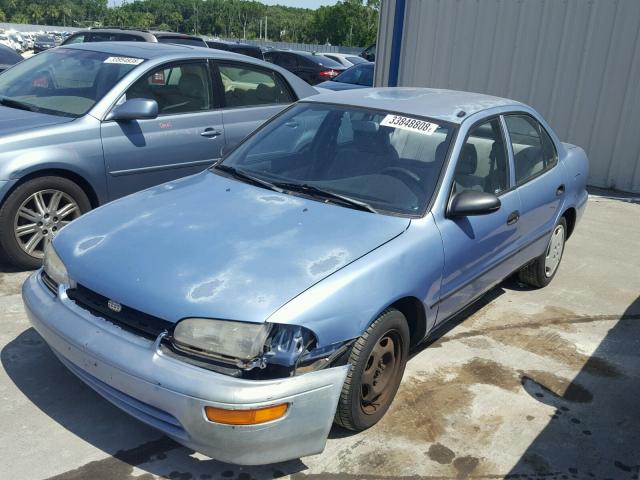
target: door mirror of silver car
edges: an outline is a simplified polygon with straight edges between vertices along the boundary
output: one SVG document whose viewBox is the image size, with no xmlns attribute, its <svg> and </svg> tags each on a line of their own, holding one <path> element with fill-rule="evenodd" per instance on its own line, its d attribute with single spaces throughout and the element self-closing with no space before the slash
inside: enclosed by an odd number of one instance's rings
<svg viewBox="0 0 640 480">
<path fill-rule="evenodd" d="M 104 120 L 125 121 L 149 119 L 155 119 L 158 115 L 158 103 L 154 100 L 139 98 L 135 98 L 126 101 L 112 109 Z"/>
<path fill-rule="evenodd" d="M 489 214 L 499 210 L 501 206 L 501 202 L 499 198 L 493 194 L 489 193 L 472 190 L 468 190 L 455 194 L 450 203 L 449 212 L 449 217 L 457 217 Z"/>
</svg>

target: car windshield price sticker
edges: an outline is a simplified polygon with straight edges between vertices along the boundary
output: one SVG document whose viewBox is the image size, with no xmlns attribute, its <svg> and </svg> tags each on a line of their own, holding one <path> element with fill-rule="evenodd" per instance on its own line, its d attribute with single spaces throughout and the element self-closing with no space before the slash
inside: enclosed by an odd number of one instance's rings
<svg viewBox="0 0 640 480">
<path fill-rule="evenodd" d="M 426 135 L 431 135 L 438 129 L 439 125 L 427 121 L 396 115 L 388 114 L 380 123 L 380 125 L 394 128 L 406 130 Z"/>
<path fill-rule="evenodd" d="M 133 65 L 137 65 L 141 64 L 144 60 L 143 59 L 128 57 L 109 57 L 102 63 L 109 64 L 118 64 Z"/>
</svg>

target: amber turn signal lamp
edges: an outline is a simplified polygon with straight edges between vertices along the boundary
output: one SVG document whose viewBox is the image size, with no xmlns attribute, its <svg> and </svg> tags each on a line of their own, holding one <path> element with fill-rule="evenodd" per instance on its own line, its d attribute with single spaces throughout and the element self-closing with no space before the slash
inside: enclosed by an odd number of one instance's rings
<svg viewBox="0 0 640 480">
<path fill-rule="evenodd" d="M 205 407 L 205 414 L 208 420 L 218 423 L 232 425 L 252 425 L 259 424 L 275 420 L 281 418 L 288 411 L 288 403 L 276 405 L 262 408 L 245 410 L 232 410 L 224 409 L 208 406 Z"/>
</svg>

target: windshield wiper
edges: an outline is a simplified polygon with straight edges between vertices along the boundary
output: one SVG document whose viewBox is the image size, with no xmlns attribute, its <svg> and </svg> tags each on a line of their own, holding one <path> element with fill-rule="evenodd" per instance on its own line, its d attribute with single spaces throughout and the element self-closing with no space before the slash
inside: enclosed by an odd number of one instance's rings
<svg viewBox="0 0 640 480">
<path fill-rule="evenodd" d="M 243 180 L 249 183 L 282 193 L 282 190 L 272 183 L 268 182 L 268 181 L 251 175 L 243 171 L 227 165 L 222 164 L 214 165 L 214 168 L 219 170 L 230 174 L 234 177 L 238 179 Z"/>
<path fill-rule="evenodd" d="M 39 110 L 38 108 L 32 105 L 22 102 L 6 97 L 0 97 L 0 104 L 11 108 L 15 108 L 29 111 L 34 112 L 38 112 Z"/>
<path fill-rule="evenodd" d="M 304 183 L 300 184 L 296 183 L 290 183 L 278 182 L 274 184 L 284 190 L 299 192 L 312 196 L 319 197 L 332 202 L 341 204 L 348 207 L 370 212 L 375 213 L 379 213 L 372 206 L 364 202 L 345 196 Z"/>
</svg>

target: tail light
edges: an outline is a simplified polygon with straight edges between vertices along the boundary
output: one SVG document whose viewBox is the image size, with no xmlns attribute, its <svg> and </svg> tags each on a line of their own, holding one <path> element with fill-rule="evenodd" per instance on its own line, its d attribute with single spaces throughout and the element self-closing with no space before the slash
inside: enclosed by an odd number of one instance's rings
<svg viewBox="0 0 640 480">
<path fill-rule="evenodd" d="M 327 70 L 323 70 L 318 74 L 322 77 L 332 78 L 337 76 L 341 72 L 331 69 Z"/>
</svg>

